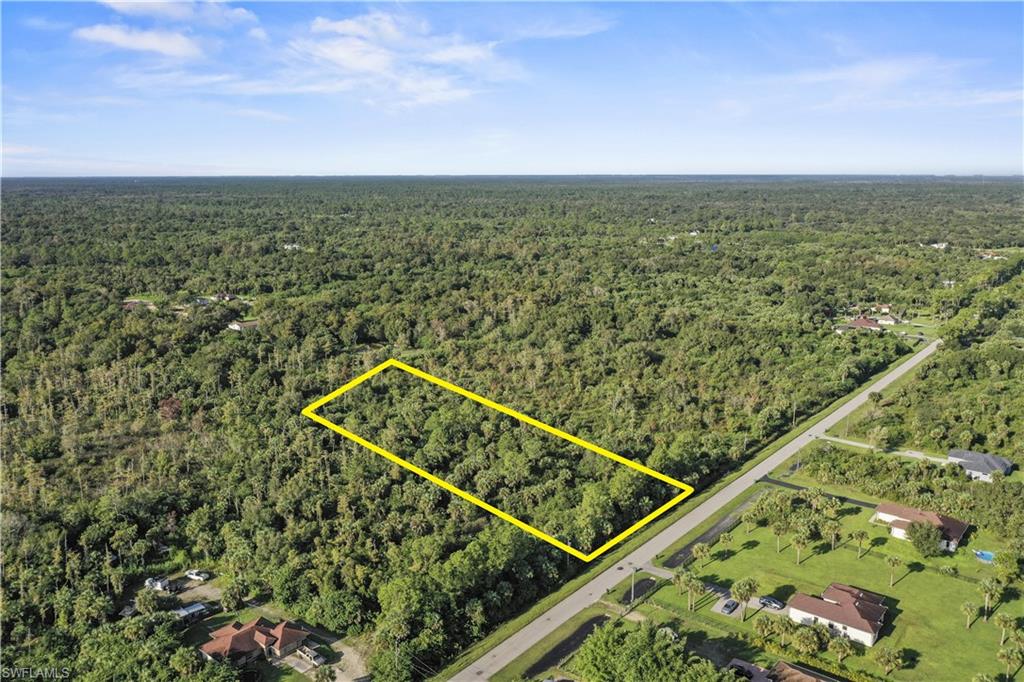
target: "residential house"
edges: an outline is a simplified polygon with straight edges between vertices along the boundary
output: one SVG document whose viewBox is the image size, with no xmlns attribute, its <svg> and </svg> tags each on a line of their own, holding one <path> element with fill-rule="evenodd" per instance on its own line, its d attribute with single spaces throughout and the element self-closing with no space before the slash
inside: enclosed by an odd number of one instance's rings
<svg viewBox="0 0 1024 682">
<path fill-rule="evenodd" d="M 875 303 L 872 307 L 872 311 L 882 314 L 889 314 L 893 309 L 890 304 L 885 304 Z"/>
<path fill-rule="evenodd" d="M 880 503 L 870 521 L 888 525 L 892 536 L 901 539 L 907 539 L 907 530 L 912 523 L 926 523 L 939 529 L 941 533 L 939 544 L 940 548 L 951 552 L 955 551 L 969 528 L 969 524 L 959 520 L 936 513 L 889 503 Z"/>
<path fill-rule="evenodd" d="M 903 323 L 901 319 L 895 316 L 888 314 L 880 316 L 875 321 L 880 325 L 888 325 L 890 326 Z"/>
<path fill-rule="evenodd" d="M 887 608 L 884 604 L 884 596 L 839 583 L 833 583 L 818 597 L 797 592 L 790 600 L 788 614 L 791 620 L 804 625 L 812 625 L 820 623 L 826 625 L 834 635 L 846 637 L 870 647 L 876 642 L 882 627 Z"/>
<path fill-rule="evenodd" d="M 960 449 L 953 449 L 948 452 L 947 458 L 950 462 L 959 465 L 971 479 L 992 482 L 992 474 L 999 472 L 1005 475 L 1010 473 L 1014 467 L 1014 463 L 1005 458 L 990 454 Z"/>
<path fill-rule="evenodd" d="M 867 329 L 873 331 L 881 331 L 881 327 L 878 322 L 873 319 L 864 316 L 860 316 L 852 320 L 847 326 L 852 329 Z"/>
<path fill-rule="evenodd" d="M 261 657 L 270 660 L 283 657 L 295 651 L 307 639 L 308 633 L 290 621 L 285 620 L 275 624 L 260 617 L 243 625 L 235 621 L 212 632 L 210 641 L 201 646 L 200 651 L 205 658 L 241 665 Z"/>
<path fill-rule="evenodd" d="M 259 320 L 236 320 L 228 324 L 227 328 L 234 331 L 241 332 L 258 328 L 259 324 Z"/>
</svg>

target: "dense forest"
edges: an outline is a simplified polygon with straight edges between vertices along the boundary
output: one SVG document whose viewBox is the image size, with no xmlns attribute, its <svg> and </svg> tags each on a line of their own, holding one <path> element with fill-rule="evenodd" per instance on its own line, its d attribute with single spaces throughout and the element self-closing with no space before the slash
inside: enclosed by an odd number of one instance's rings
<svg viewBox="0 0 1024 682">
<path fill-rule="evenodd" d="M 221 679 L 222 667 L 196 664 L 164 623 L 137 618 L 111 622 L 146 575 L 199 562 L 225 577 L 231 600 L 259 594 L 309 622 L 343 634 L 370 633 L 381 655 L 372 660 L 378 679 L 409 679 L 446 660 L 586 566 L 304 418 L 301 407 L 392 356 L 699 487 L 735 468 L 769 441 L 908 352 L 916 342 L 891 333 L 834 333 L 835 320 L 852 307 L 882 301 L 949 321 L 958 345 L 971 347 L 980 331 L 959 312 L 1022 271 L 1021 188 L 1012 181 L 789 179 L 651 179 L 279 180 L 6 180 L 3 205 L 3 644 L 8 661 L 26 666 L 73 665 L 80 674 L 97 667 L 97 641 L 136 641 L 136 665 L 166 674 L 173 657 L 183 677 Z M 578 544 L 591 546 L 649 509 L 663 492 L 515 426 L 492 420 L 423 388 L 400 390 L 381 381 L 330 407 L 330 418 L 357 426 L 482 494 L 517 508 Z M 971 442 L 1004 451 L 1022 417 L 978 409 Z M 970 366 L 1004 374 L 1006 350 L 992 348 Z M 981 260 L 976 249 L 1006 247 L 1008 259 Z M 1019 344 L 1019 322 L 1004 333 L 1003 344 Z M 228 323 L 252 319 L 258 326 L 233 332 Z"/>
</svg>

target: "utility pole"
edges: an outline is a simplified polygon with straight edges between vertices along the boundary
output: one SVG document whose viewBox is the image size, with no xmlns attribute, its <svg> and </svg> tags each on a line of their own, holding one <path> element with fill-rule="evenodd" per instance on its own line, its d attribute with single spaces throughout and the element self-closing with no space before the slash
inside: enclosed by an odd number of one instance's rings
<svg viewBox="0 0 1024 682">
<path fill-rule="evenodd" d="M 635 577 L 636 573 L 640 570 L 639 567 L 634 566 L 630 563 L 631 569 L 631 583 L 630 600 L 630 604 L 632 604 L 635 598 Z"/>
</svg>

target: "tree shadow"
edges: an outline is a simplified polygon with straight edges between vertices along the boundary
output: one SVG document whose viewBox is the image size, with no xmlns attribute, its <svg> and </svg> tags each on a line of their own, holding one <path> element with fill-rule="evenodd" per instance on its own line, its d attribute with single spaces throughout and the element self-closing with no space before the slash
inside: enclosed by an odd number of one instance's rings
<svg viewBox="0 0 1024 682">
<path fill-rule="evenodd" d="M 921 655 L 919 651 L 911 648 L 903 648 L 902 650 L 904 663 L 903 668 L 906 669 L 912 669 L 916 667 L 920 660 Z"/>
<path fill-rule="evenodd" d="M 907 564 L 905 573 L 893 582 L 893 586 L 897 585 L 912 573 L 919 573 L 925 570 L 925 564 L 915 561 Z"/>
<path fill-rule="evenodd" d="M 847 506 L 843 506 L 839 511 L 837 515 L 840 518 L 857 515 L 862 511 L 859 508 Z"/>
<path fill-rule="evenodd" d="M 1001 608 L 1011 602 L 1018 600 L 1021 596 L 1021 592 L 1019 588 L 1012 586 L 1004 586 L 1000 599 L 994 602 L 991 607 L 990 616 L 995 614 Z"/>
<path fill-rule="evenodd" d="M 725 561 L 731 558 L 736 555 L 736 551 L 732 549 L 722 549 L 717 552 L 713 555 L 713 559 L 719 561 Z"/>
<path fill-rule="evenodd" d="M 744 550 L 752 550 L 758 547 L 761 543 L 757 540 L 747 540 L 740 546 Z"/>
<path fill-rule="evenodd" d="M 776 598 L 785 603 L 797 592 L 796 586 L 789 584 L 777 586 L 767 595 Z"/>
</svg>

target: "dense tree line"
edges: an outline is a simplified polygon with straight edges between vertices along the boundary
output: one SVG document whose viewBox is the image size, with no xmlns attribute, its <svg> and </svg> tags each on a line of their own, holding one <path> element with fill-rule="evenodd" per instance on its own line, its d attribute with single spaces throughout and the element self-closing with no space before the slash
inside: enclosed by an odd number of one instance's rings
<svg viewBox="0 0 1024 682">
<path fill-rule="evenodd" d="M 866 437 L 883 447 L 916 447 L 944 452 L 953 448 L 973 449 L 998 454 L 1024 466 L 1024 334 L 1024 276 L 1017 274 L 1015 278 L 981 294 L 943 327 L 945 346 L 918 372 L 918 378 L 873 404 L 865 419 L 858 422 L 850 433 Z M 1013 263 L 1002 272 L 1020 272 L 1021 264 Z"/>
<path fill-rule="evenodd" d="M 700 487 L 714 480 L 800 420 L 853 388 L 911 348 L 893 334 L 833 334 L 833 317 L 853 304 L 881 300 L 955 317 L 960 306 L 984 296 L 1015 262 L 981 262 L 973 248 L 1021 245 L 1019 192 L 1013 184 L 992 182 L 685 182 L 651 181 L 441 181 L 301 180 L 5 181 L 3 299 L 3 645 L 11 661 L 77 660 L 80 672 L 92 665 L 81 638 L 93 630 L 129 637 L 107 621 L 145 575 L 159 567 L 204 561 L 228 577 L 228 595 L 267 595 L 300 617 L 342 633 L 373 630 L 382 655 L 375 662 L 384 680 L 410 675 L 416 666 L 436 666 L 582 569 L 578 562 L 302 418 L 300 407 L 388 357 L 395 357 Z M 476 492 L 507 505 L 575 543 L 590 548 L 651 508 L 665 492 L 602 461 L 557 447 L 551 440 L 418 387 L 401 387 L 384 374 L 327 411 Z M 240 335 L 224 327 L 244 314 L 259 317 L 260 329 Z M 196 297 L 222 291 L 250 300 L 195 306 Z M 158 310 L 122 308 L 125 297 L 151 298 Z M 942 279 L 964 282 L 952 296 Z M 945 251 L 918 244 L 950 240 Z"/>
<path fill-rule="evenodd" d="M 637 629 L 628 629 L 616 624 L 607 624 L 597 628 L 586 640 L 571 660 L 569 667 L 586 682 L 730 682 L 737 678 L 730 672 L 717 669 L 708 661 L 688 653 L 685 647 L 685 639 L 680 639 L 667 629 L 660 630 L 649 624 L 643 624 Z"/>
</svg>

